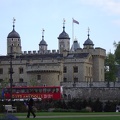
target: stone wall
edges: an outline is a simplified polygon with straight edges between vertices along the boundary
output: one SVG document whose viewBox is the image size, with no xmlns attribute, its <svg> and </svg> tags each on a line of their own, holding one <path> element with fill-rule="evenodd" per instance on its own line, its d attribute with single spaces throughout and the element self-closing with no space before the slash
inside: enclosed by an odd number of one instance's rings
<svg viewBox="0 0 120 120">
<path fill-rule="evenodd" d="M 63 90 L 63 94 L 65 95 L 63 95 L 65 99 L 71 99 L 75 98 L 86 99 L 92 98 L 90 99 L 95 99 L 99 98 L 101 100 L 120 100 L 120 88 L 106 88 L 108 87 L 104 88 L 99 88 L 101 87 L 97 88 L 98 87 L 94 88 L 96 87 L 92 88 L 88 87 L 84 88 L 76 87 L 69 88 L 71 87 L 64 87 Z"/>
<path fill-rule="evenodd" d="M 63 92 L 65 99 L 71 99 L 75 98 L 86 99 L 92 98 L 90 99 L 95 99 L 99 98 L 101 100 L 120 100 L 120 88 L 99 88 L 101 87 L 97 88 L 83 88 L 75 87 L 71 88 L 67 87 L 64 87 L 63 90 Z"/>
<path fill-rule="evenodd" d="M 109 88 L 113 87 L 117 88 L 115 87 L 119 88 L 118 87 L 120 88 L 120 81 L 113 82 L 99 81 L 94 82 L 90 81 L 92 82 L 80 81 L 82 82 L 61 82 L 61 86 L 66 87 L 81 87 L 79 88 L 84 87 L 84 88 L 86 87 L 90 88 L 88 87 L 96 87 L 94 88 L 98 87 L 102 88 L 102 87 L 106 88 L 107 87 L 111 87 Z"/>
<path fill-rule="evenodd" d="M 61 82 L 61 86 L 63 86 L 63 95 L 65 99 L 70 99 L 77 98 L 84 99 L 88 99 L 90 98 L 95 99 L 99 98 L 101 100 L 120 100 L 120 82 L 75 82 L 77 83 L 70 82 L 64 83 L 66 82 L 62 83 Z"/>
</svg>

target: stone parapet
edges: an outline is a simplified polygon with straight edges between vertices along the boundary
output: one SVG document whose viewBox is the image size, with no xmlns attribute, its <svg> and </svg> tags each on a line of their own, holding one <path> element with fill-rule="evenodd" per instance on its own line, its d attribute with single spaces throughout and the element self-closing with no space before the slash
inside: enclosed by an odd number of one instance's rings
<svg viewBox="0 0 120 120">
<path fill-rule="evenodd" d="M 89 87 L 93 88 L 91 87 L 96 88 L 103 88 L 110 87 L 108 88 L 112 87 L 110 88 L 118 87 L 119 89 L 120 85 L 120 82 L 108 82 L 102 81 L 98 82 L 100 81 L 92 82 L 88 82 L 82 81 L 80 82 L 61 82 L 61 86 L 66 87 L 88 87 L 89 89 Z"/>
<path fill-rule="evenodd" d="M 43 52 L 42 50 L 42 52 L 40 51 L 32 50 L 34 51 L 23 51 L 22 54 L 24 55 L 28 55 L 26 54 L 30 55 L 34 54 L 32 55 L 37 54 L 52 54 L 59 53 L 59 50 L 47 50 Z"/>
<path fill-rule="evenodd" d="M 92 88 L 88 87 L 84 88 L 78 87 L 68 88 L 70 87 L 63 87 L 64 89 L 63 88 L 64 98 L 67 99 L 71 99 L 76 98 L 83 99 L 87 99 L 91 98 L 91 99 L 95 100 L 99 98 L 99 100 L 103 101 L 107 101 L 110 100 L 108 101 L 115 100 L 113 101 L 120 100 L 120 92 L 119 88 L 113 88 L 103 87 L 105 88 L 97 87 L 98 88 L 94 87 Z"/>
</svg>

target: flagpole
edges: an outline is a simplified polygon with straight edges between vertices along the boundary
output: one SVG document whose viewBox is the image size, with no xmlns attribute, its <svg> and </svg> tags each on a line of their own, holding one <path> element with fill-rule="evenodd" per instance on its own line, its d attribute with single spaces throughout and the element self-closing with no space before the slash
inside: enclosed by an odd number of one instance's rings
<svg viewBox="0 0 120 120">
<path fill-rule="evenodd" d="M 74 52 L 74 22 L 73 21 L 74 19 L 72 17 L 72 48 Z"/>
<path fill-rule="evenodd" d="M 72 21 L 72 43 L 74 40 L 74 27 L 73 18 Z"/>
<path fill-rule="evenodd" d="M 74 45 L 74 23 L 79 24 L 79 22 L 73 18 L 72 18 L 72 41 L 73 41 L 73 45 Z M 73 46 L 73 47 L 75 47 Z M 74 49 L 74 48 L 73 49 Z"/>
</svg>

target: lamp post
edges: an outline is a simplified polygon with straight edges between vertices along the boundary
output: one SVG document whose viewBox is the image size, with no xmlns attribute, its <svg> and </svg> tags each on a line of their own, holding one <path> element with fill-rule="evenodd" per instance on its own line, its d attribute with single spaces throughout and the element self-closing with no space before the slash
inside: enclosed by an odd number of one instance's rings
<svg viewBox="0 0 120 120">
<path fill-rule="evenodd" d="M 14 72 L 13 73 L 12 62 L 12 57 L 13 59 L 12 50 L 12 45 L 10 49 L 11 50 L 10 57 L 10 68 L 9 72 L 10 76 L 10 93 L 11 105 L 12 103 L 12 90 L 13 80 L 12 76 Z"/>
</svg>

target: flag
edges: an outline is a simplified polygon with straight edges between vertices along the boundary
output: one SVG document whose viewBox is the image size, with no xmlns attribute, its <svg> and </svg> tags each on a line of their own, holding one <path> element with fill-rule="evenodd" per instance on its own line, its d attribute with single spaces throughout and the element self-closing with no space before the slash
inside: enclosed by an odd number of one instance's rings
<svg viewBox="0 0 120 120">
<path fill-rule="evenodd" d="M 77 20 L 73 19 L 73 23 L 79 24 L 79 22 Z"/>
</svg>

